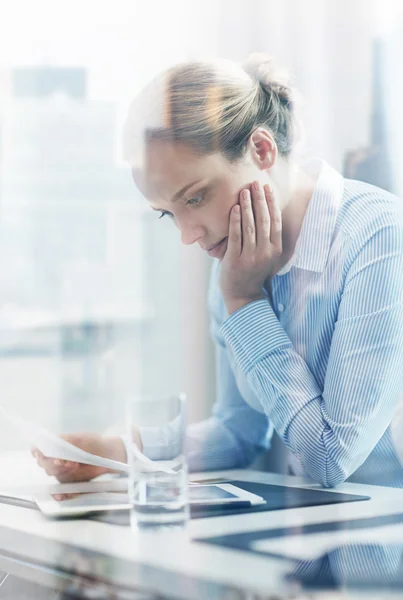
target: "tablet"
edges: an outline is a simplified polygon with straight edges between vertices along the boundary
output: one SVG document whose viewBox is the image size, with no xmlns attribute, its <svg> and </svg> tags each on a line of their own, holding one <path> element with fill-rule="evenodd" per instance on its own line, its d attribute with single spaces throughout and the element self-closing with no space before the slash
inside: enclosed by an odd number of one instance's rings
<svg viewBox="0 0 403 600">
<path fill-rule="evenodd" d="M 56 517 L 80 515 L 109 510 L 128 510 L 130 506 L 127 493 L 117 492 L 100 492 L 96 493 L 82 493 L 65 500 L 55 500 L 51 494 L 34 495 L 33 499 L 43 514 Z M 189 485 L 189 501 L 192 506 L 231 505 L 236 506 L 242 503 L 249 502 L 251 506 L 265 503 L 264 498 L 228 483 L 199 485 Z"/>
</svg>

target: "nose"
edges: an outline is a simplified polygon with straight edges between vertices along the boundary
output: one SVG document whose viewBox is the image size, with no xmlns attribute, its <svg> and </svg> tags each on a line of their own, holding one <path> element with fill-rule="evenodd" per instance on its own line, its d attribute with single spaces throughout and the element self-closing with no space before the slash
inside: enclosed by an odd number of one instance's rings
<svg viewBox="0 0 403 600">
<path fill-rule="evenodd" d="M 198 226 L 188 226 L 190 225 L 184 226 L 179 226 L 181 236 L 181 240 L 184 245 L 191 245 L 201 239 L 205 236 L 205 232 L 204 227 Z"/>
</svg>

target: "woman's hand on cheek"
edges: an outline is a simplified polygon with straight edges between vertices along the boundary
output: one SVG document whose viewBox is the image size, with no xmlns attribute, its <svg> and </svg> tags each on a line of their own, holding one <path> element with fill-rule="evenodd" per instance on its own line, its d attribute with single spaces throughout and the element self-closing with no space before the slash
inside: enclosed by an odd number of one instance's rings
<svg viewBox="0 0 403 600">
<path fill-rule="evenodd" d="M 228 312 L 231 314 L 246 304 L 263 298 L 262 288 L 266 279 L 272 275 L 274 267 L 282 253 L 282 237 L 281 212 L 269 186 L 262 187 L 260 183 L 256 182 L 251 185 L 252 192 L 245 189 L 240 192 L 240 202 L 231 209 L 227 249 L 220 267 L 220 276 L 219 283 Z"/>
</svg>

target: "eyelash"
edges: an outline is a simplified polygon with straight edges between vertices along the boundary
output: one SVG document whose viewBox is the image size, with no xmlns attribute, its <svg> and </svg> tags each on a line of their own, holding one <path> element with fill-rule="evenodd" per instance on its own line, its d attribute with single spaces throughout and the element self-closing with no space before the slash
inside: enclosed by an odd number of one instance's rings
<svg viewBox="0 0 403 600">
<path fill-rule="evenodd" d="M 173 219 L 174 217 L 174 215 L 168 211 L 161 211 L 160 215 L 159 215 L 158 219 L 160 219 L 166 216 L 168 216 Z"/>
<path fill-rule="evenodd" d="M 202 202 L 203 198 L 203 193 L 199 193 L 198 195 L 190 199 L 189 200 L 186 204 L 190 204 L 193 205 L 193 204 L 192 200 L 199 199 L 200 199 L 200 201 L 194 204 L 198 205 Z M 161 213 L 159 217 L 157 218 L 160 219 L 164 217 L 164 216 L 168 216 L 172 219 L 174 219 L 175 218 L 173 214 L 171 212 L 167 211 L 161 211 Z"/>
</svg>

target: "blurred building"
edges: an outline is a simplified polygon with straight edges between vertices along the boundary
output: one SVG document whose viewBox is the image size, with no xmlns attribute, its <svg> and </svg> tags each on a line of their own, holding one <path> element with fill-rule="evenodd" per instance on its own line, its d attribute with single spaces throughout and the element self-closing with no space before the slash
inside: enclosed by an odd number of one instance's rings
<svg viewBox="0 0 403 600">
<path fill-rule="evenodd" d="M 17 67 L 10 70 L 10 75 L 11 93 L 14 98 L 45 98 L 51 96 L 56 93 L 62 93 L 67 96 L 79 100 L 84 100 L 87 95 L 87 71 L 83 68 L 51 67 L 49 66 L 39 67 Z"/>
<path fill-rule="evenodd" d="M 119 377 L 124 387 L 124 368 L 130 369 L 130 379 L 138 370 L 135 365 L 138 342 L 138 329 L 144 318 L 143 287 L 143 232 L 140 209 L 137 205 L 130 176 L 119 167 L 115 159 L 116 137 L 116 105 L 108 102 L 90 102 L 86 96 L 86 73 L 84 69 L 72 69 L 39 67 L 14 69 L 0 76 L 0 247 L 0 355 L 4 357 L 50 357 L 63 362 L 60 378 L 60 406 L 66 406 L 90 417 L 93 412 L 91 398 L 102 404 L 107 416 L 110 396 L 116 393 L 114 383 Z M 117 375 L 113 370 L 117 363 L 112 358 L 123 344 L 127 356 L 120 356 Z M 75 425 L 66 421 L 66 413 L 61 407 L 64 430 Z M 132 380 L 126 386 L 133 389 Z"/>
<path fill-rule="evenodd" d="M 385 71 L 386 49 L 384 39 L 375 39 L 372 44 L 373 55 L 372 68 L 372 90 L 371 101 L 372 107 L 370 125 L 370 142 L 368 146 L 347 152 L 344 161 L 344 175 L 349 178 L 363 181 L 397 194 L 396 185 L 393 179 L 393 165 L 394 157 L 389 143 L 387 110 L 388 98 Z"/>
</svg>

